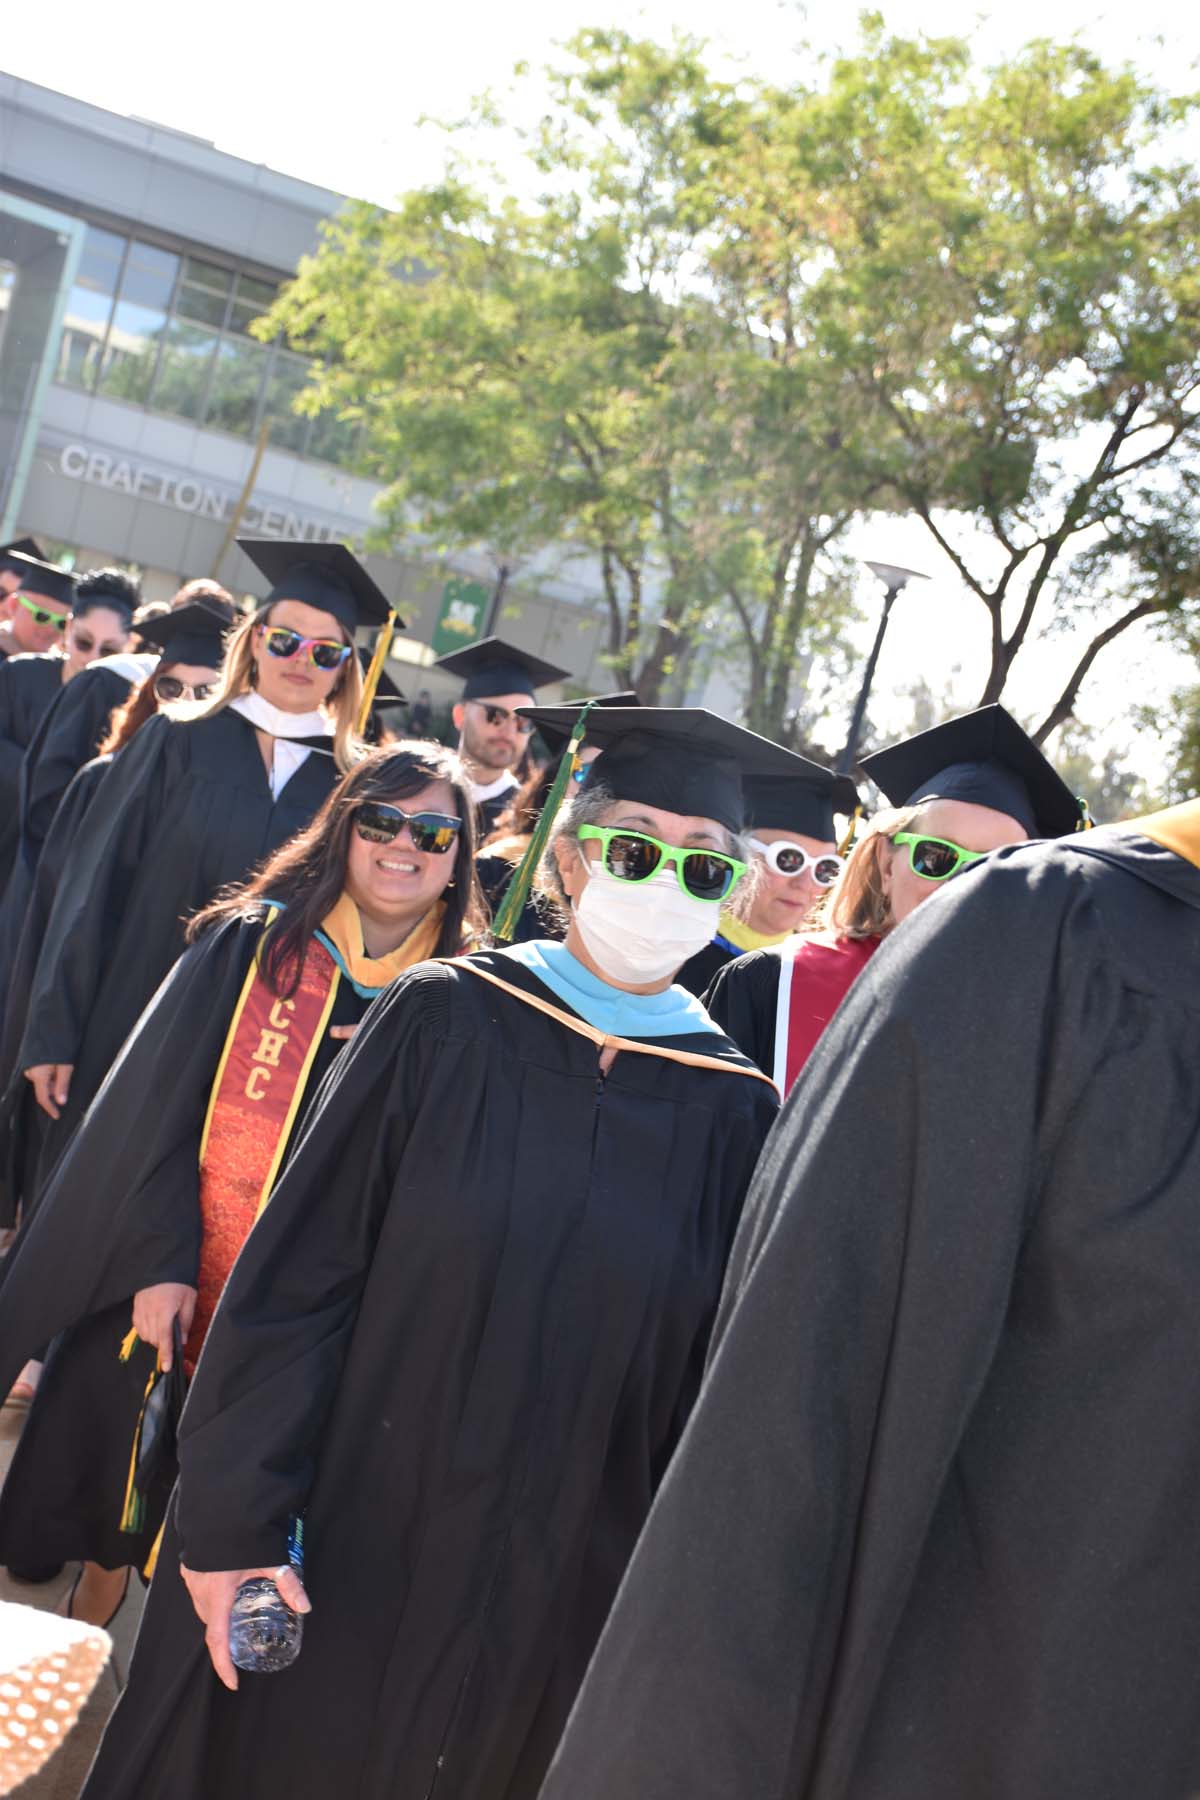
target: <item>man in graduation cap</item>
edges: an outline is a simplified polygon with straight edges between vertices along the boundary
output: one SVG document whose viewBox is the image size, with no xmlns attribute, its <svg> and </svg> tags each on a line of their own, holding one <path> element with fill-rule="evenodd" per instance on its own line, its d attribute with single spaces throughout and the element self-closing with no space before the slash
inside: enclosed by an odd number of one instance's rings
<svg viewBox="0 0 1200 1800">
<path fill-rule="evenodd" d="M 747 778 L 744 784 L 749 841 L 755 860 L 753 890 L 743 916 L 723 912 L 715 940 L 681 970 L 678 980 L 696 994 L 704 995 L 720 971 L 735 957 L 785 944 L 797 933 L 817 900 L 831 888 L 841 871 L 834 812 L 851 817 L 859 803 L 853 782 L 794 752 L 789 773 Z"/>
<path fill-rule="evenodd" d="M 32 571 L 29 564 L 47 564 L 42 549 L 34 539 L 26 537 L 0 547 L 0 660 L 15 654 L 45 652 L 59 642 L 69 613 L 56 598 L 48 595 L 38 597 L 30 590 L 23 605 L 18 597 L 25 590 Z"/>
<path fill-rule="evenodd" d="M 756 952 L 720 970 L 705 998 L 712 1013 L 785 1093 L 791 1088 L 848 989 L 885 939 L 921 904 L 944 890 L 949 879 L 979 863 L 988 852 L 1035 837 L 1055 837 L 1075 831 L 1082 822 L 1080 804 L 1036 745 L 1002 706 L 991 705 L 951 720 L 864 758 L 861 765 L 896 809 L 871 822 L 829 898 L 830 926 L 809 932 L 782 950 Z"/>
<path fill-rule="evenodd" d="M 651 1498 L 687 1418 L 741 1198 L 776 1110 L 775 1092 L 672 976 L 711 935 L 713 915 L 741 875 L 742 776 L 779 768 L 778 748 L 700 710 L 603 708 L 585 719 L 599 757 L 556 824 L 547 863 L 569 904 L 569 936 L 414 967 L 381 996 L 321 1090 L 304 1132 L 227 1285 L 191 1388 L 180 1440 L 180 1484 L 125 1692 L 85 1789 L 89 1800 L 198 1800 L 242 1793 L 264 1800 L 324 1800 L 340 1792 L 398 1800 L 530 1800 L 537 1790 Z M 283 1674 L 237 1677 L 229 1657 L 228 1609 L 244 1571 L 263 1566 L 295 1605 L 308 1607 L 294 1573 L 281 1570 L 289 1515 L 302 1513 L 310 1607 L 298 1660 Z"/>
<path fill-rule="evenodd" d="M 517 710 L 532 703 L 537 689 L 566 679 L 569 672 L 493 636 L 439 658 L 435 665 L 464 680 L 463 694 L 453 710 L 453 721 L 459 733 L 459 753 L 473 782 L 473 796 L 479 809 L 481 842 L 486 839 L 519 786 L 514 770 L 524 753 L 532 726 Z"/>
<path fill-rule="evenodd" d="M 1001 851 L 915 916 L 860 977 L 783 1111 L 746 1204 L 700 1400 L 636 1554 L 541 1800 L 1177 1800 L 1200 1792 L 1200 1419 L 1196 1383 L 1200 1347 L 1200 800 L 1144 820 Z"/>
</svg>

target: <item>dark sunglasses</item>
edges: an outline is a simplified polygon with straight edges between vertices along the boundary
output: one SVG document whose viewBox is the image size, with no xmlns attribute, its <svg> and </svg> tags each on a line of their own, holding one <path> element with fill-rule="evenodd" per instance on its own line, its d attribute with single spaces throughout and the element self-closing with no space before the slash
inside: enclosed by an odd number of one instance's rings
<svg viewBox="0 0 1200 1800">
<path fill-rule="evenodd" d="M 154 682 L 154 692 L 159 699 L 168 702 L 175 702 L 186 698 L 193 701 L 202 701 L 212 693 L 214 684 L 208 683 L 193 686 L 168 673 L 156 678 Z"/>
<path fill-rule="evenodd" d="M 39 605 L 35 599 L 19 592 L 16 597 L 19 603 L 31 616 L 34 622 L 39 625 L 52 625 L 59 630 L 64 630 L 70 614 L 52 612 Z"/>
<path fill-rule="evenodd" d="M 693 898 L 711 902 L 721 901 L 747 870 L 747 864 L 725 854 L 669 845 L 645 834 L 583 824 L 578 831 L 580 841 L 595 840 L 602 844 L 601 857 L 608 872 L 618 879 L 635 883 L 647 881 L 661 867 L 674 866 L 679 887 Z"/>
<path fill-rule="evenodd" d="M 393 805 L 372 801 L 363 801 L 357 809 L 355 827 L 360 839 L 375 843 L 392 843 L 407 825 L 415 850 L 437 855 L 445 854 L 455 842 L 461 829 L 461 819 L 434 812 L 408 813 Z"/>
<path fill-rule="evenodd" d="M 303 650 L 307 652 L 310 662 L 319 669 L 328 672 L 339 668 L 351 654 L 351 646 L 336 640 L 307 638 L 286 627 L 267 625 L 259 628 L 260 635 L 270 655 L 283 660 L 291 659 Z"/>
<path fill-rule="evenodd" d="M 520 736 L 527 736 L 533 731 L 533 723 L 510 710 L 484 702 L 478 702 L 484 712 L 487 724 L 494 728 L 509 722 Z"/>
</svg>

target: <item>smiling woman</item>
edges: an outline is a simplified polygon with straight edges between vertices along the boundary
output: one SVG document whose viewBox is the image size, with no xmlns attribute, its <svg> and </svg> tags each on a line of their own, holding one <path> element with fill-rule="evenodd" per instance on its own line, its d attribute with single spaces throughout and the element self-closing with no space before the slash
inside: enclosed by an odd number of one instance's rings
<svg viewBox="0 0 1200 1800">
<path fill-rule="evenodd" d="M 374 751 L 343 778 L 314 821 L 248 881 L 205 910 L 188 928 L 192 946 L 137 1025 L 116 1071 L 59 1166 L 34 1225 L 11 1258 L 0 1325 L 0 1364 L 35 1347 L 31 1334 L 56 1338 L 0 1503 L 0 1562 L 41 1568 L 78 1558 L 87 1564 L 75 1595 L 75 1615 L 103 1625 L 123 1598 L 128 1565 L 144 1561 L 159 1530 L 173 1472 L 164 1468 L 150 1490 L 125 1492 L 138 1413 L 156 1351 L 170 1367 L 177 1324 L 187 1367 L 193 1368 L 226 1277 L 303 1117 L 306 1102 L 379 992 L 404 969 L 427 957 L 460 953 L 483 925 L 473 871 L 473 811 L 458 759 L 439 746 L 414 741 Z M 70 1244 L 75 1278 L 53 1282 L 55 1298 L 47 1312 L 47 1269 Z M 143 1345 L 121 1364 L 113 1351 L 132 1323 Z M 77 1256 L 89 1216 L 100 1233 L 90 1252 Z M 170 1096 L 151 1073 L 171 1066 Z"/>
</svg>

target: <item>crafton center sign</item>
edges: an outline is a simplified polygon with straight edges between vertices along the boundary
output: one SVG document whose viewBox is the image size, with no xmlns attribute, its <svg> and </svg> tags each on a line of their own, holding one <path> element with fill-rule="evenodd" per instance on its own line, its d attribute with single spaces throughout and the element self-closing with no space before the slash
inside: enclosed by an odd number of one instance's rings
<svg viewBox="0 0 1200 1800">
<path fill-rule="evenodd" d="M 57 452 L 58 470 L 63 476 L 139 500 L 143 500 L 222 525 L 230 524 L 240 495 L 230 488 L 122 455 L 70 441 Z M 249 533 L 314 542 L 339 541 L 353 534 L 346 523 L 294 510 L 286 505 L 251 498 L 243 510 L 241 523 Z"/>
</svg>

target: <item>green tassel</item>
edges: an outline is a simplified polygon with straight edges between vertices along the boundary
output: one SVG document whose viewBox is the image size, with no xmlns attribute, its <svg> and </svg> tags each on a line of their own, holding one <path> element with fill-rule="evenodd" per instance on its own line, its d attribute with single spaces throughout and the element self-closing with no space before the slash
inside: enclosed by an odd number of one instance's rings
<svg viewBox="0 0 1200 1800">
<path fill-rule="evenodd" d="M 578 753 L 586 733 L 587 719 L 593 707 L 590 702 L 582 710 L 576 722 L 554 783 L 549 793 L 524 855 L 509 882 L 492 928 L 492 936 L 497 942 L 509 943 L 528 899 L 534 876 L 542 858 L 557 814 L 561 807 L 570 780 L 578 765 Z"/>
</svg>

